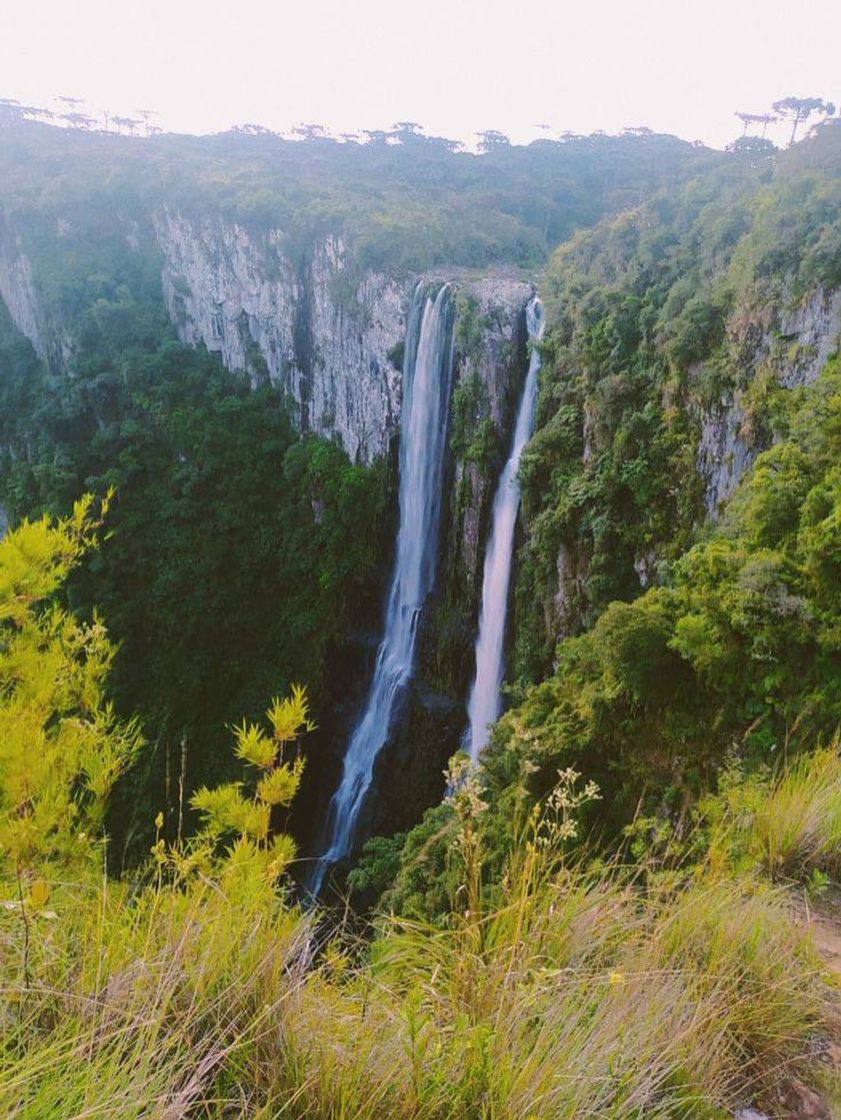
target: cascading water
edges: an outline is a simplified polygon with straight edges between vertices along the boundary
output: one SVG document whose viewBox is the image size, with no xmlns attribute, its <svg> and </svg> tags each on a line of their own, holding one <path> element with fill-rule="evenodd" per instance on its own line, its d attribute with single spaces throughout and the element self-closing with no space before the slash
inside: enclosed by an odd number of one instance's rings
<svg viewBox="0 0 841 1120">
<path fill-rule="evenodd" d="M 533 431 L 540 357 L 536 345 L 532 350 L 509 457 L 501 474 L 493 505 L 491 528 L 485 559 L 479 632 L 476 644 L 476 673 L 468 703 L 469 726 L 468 744 L 471 761 L 475 763 L 488 740 L 489 726 L 498 719 L 501 708 L 501 688 L 504 665 L 504 643 L 514 534 L 520 499 L 517 475 L 522 452 Z M 538 342 L 543 332 L 542 304 L 535 298 L 527 305 L 526 314 L 529 341 Z"/>
<path fill-rule="evenodd" d="M 395 564 L 387 602 L 384 633 L 377 655 L 374 675 L 361 720 L 355 728 L 345 756 L 340 784 L 329 805 L 325 834 L 330 837 L 325 851 L 315 864 L 308 884 L 311 895 L 319 894 L 327 869 L 350 853 L 361 808 L 371 782 L 375 760 L 387 740 L 396 701 L 412 674 L 418 618 L 424 602 L 433 588 L 437 555 L 443 470 L 452 370 L 454 308 L 450 290 L 446 285 L 434 294 L 421 284 L 415 291 L 406 334 L 403 377 L 404 393 L 400 434 L 399 522 Z"/>
</svg>

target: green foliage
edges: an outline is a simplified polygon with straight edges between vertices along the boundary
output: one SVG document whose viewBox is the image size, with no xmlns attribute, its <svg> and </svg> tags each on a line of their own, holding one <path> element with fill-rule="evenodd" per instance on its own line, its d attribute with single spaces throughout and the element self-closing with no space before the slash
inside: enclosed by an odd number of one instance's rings
<svg viewBox="0 0 841 1120">
<path fill-rule="evenodd" d="M 138 751 L 140 739 L 136 722 L 120 722 L 105 697 L 106 678 L 115 652 L 99 617 L 87 625 L 78 621 L 59 604 L 55 595 L 86 552 L 95 547 L 95 535 L 106 507 L 95 517 L 90 497 L 77 503 L 71 516 L 60 521 L 26 522 L 0 540 L 0 866 L 5 877 L 28 878 L 35 875 L 75 873 L 99 862 L 102 851 L 102 822 L 108 796 L 116 780 Z"/>
<path fill-rule="evenodd" d="M 668 135 L 572 137 L 523 145 L 494 146 L 482 155 L 453 151 L 453 144 L 440 138 L 401 134 L 399 143 L 338 142 L 320 136 L 288 141 L 272 134 L 250 135 L 240 131 L 205 138 L 164 136 L 141 140 L 55 128 L 9 118 L 0 127 L 0 196 L 6 214 L 25 235 L 26 249 L 55 279 L 55 292 L 76 301 L 79 284 L 108 278 L 107 267 L 90 268 L 87 261 L 103 262 L 99 244 L 150 233 L 148 215 L 163 207 L 198 219 L 214 213 L 242 225 L 258 238 L 271 230 L 281 231 L 284 248 L 295 261 L 319 238 L 339 234 L 352 246 L 361 267 L 422 271 L 443 264 L 482 267 L 500 260 L 531 268 L 572 231 L 651 193 L 657 186 L 716 156 Z M 48 247 L 57 227 L 83 267 L 68 274 L 61 266 L 50 268 Z"/>
<path fill-rule="evenodd" d="M 498 453 L 496 430 L 489 413 L 490 406 L 486 387 L 478 370 L 472 367 L 461 379 L 453 391 L 451 405 L 452 419 L 450 444 L 454 457 L 463 462 L 475 462 L 484 474 L 489 471 Z"/>
<path fill-rule="evenodd" d="M 491 414 L 491 404 L 488 389 L 481 372 L 487 357 L 485 350 L 488 330 L 493 326 L 489 315 L 481 316 L 478 301 L 470 293 L 460 292 L 457 299 L 455 342 L 458 363 L 461 373 L 452 394 L 450 444 L 453 456 L 462 463 L 475 463 L 484 478 L 489 475 L 499 454 L 497 434 Z"/>
<path fill-rule="evenodd" d="M 814 386 L 788 395 L 787 437 L 761 455 L 734 495 L 719 525 L 674 564 L 669 585 L 652 589 L 632 603 L 611 602 L 588 632 L 558 644 L 555 671 L 502 719 L 485 763 L 487 797 L 504 833 L 513 790 L 523 789 L 532 801 L 545 795 L 558 767 L 573 764 L 612 793 L 599 820 L 610 836 L 636 814 L 661 812 L 683 821 L 690 803 L 714 785 L 719 770 L 734 747 L 749 764 L 771 763 L 781 754 L 834 734 L 841 722 L 838 602 L 841 574 L 838 414 L 841 409 L 841 364 L 835 358 Z"/>
<path fill-rule="evenodd" d="M 483 355 L 484 333 L 488 325 L 487 316 L 480 316 L 478 301 L 469 293 L 459 291 L 456 302 L 455 339 L 454 340 L 457 351 L 462 359 L 474 364 L 481 360 Z"/>
<path fill-rule="evenodd" d="M 426 811 L 420 823 L 406 834 L 384 842 L 377 837 L 366 844 L 358 869 L 349 880 L 350 887 L 357 890 L 364 885 L 378 889 L 379 905 L 382 910 L 399 914 L 409 919 L 436 922 L 449 913 L 460 882 L 458 868 L 453 861 L 453 846 L 457 824 L 450 805 L 442 804 Z M 383 857 L 383 843 L 390 844 L 386 850 L 387 864 L 379 875 L 375 864 Z"/>
<path fill-rule="evenodd" d="M 803 880 L 819 894 L 833 881 L 841 882 L 841 760 L 837 743 L 803 756 L 774 778 L 763 772 L 746 774 L 732 765 L 722 775 L 717 796 L 707 796 L 699 805 L 699 816 L 708 833 L 709 858 L 712 866 L 721 869 L 734 867 L 759 868 L 771 878 Z"/>
<path fill-rule="evenodd" d="M 243 724 L 235 730 L 235 755 L 260 771 L 253 791 L 249 794 L 240 782 L 223 784 L 213 788 L 202 787 L 193 794 L 190 805 L 200 816 L 200 826 L 185 847 L 176 846 L 168 851 L 162 839 L 156 843 L 154 852 L 161 866 L 173 866 L 179 875 L 190 874 L 204 867 L 223 880 L 257 875 L 272 885 L 283 875 L 296 853 L 296 846 L 291 836 L 271 831 L 271 815 L 279 808 L 288 810 L 298 792 L 304 768 L 304 759 L 298 750 L 300 737 L 316 727 L 309 717 L 309 703 L 303 686 L 293 685 L 288 697 L 274 699 L 266 715 L 271 730 L 270 735 L 257 726 Z M 295 745 L 295 757 L 285 756 L 291 743 Z"/>
</svg>

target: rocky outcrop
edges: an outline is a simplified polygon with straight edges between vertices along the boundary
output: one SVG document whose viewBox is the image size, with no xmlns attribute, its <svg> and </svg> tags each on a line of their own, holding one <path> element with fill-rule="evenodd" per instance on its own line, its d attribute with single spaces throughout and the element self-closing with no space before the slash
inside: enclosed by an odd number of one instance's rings
<svg viewBox="0 0 841 1120">
<path fill-rule="evenodd" d="M 547 632 L 558 638 L 568 637 L 576 633 L 580 628 L 586 600 L 585 589 L 589 558 L 581 555 L 576 555 L 572 548 L 563 543 L 559 549 L 556 563 L 557 571 L 557 589 L 547 614 L 546 620 Z"/>
<path fill-rule="evenodd" d="M 746 402 L 749 387 L 758 374 L 769 373 L 784 389 L 807 385 L 816 380 L 828 357 L 838 346 L 841 327 L 841 290 L 831 293 L 818 289 L 802 300 L 784 305 L 781 311 L 767 313 L 765 322 L 746 316 L 734 317 L 728 327 L 728 338 L 739 367 L 739 387 L 724 393 L 716 405 L 702 416 L 697 465 L 705 487 L 705 504 L 709 516 L 715 516 L 721 503 L 731 494 L 763 446 L 761 434 L 755 430 Z"/>
<path fill-rule="evenodd" d="M 411 283 L 381 273 L 359 270 L 341 237 L 329 237 L 308 248 L 296 261 L 286 251 L 282 234 L 276 229 L 259 238 L 239 226 L 212 219 L 193 221 L 165 211 L 154 221 L 163 258 L 163 291 L 169 311 L 183 342 L 219 353 L 226 367 L 257 380 L 266 376 L 285 390 L 301 428 L 340 440 L 352 459 L 368 462 L 386 451 L 399 423 L 401 377 L 397 353 L 402 342 Z"/>
<path fill-rule="evenodd" d="M 34 280 L 31 262 L 22 249 L 15 235 L 8 229 L 0 216 L 0 295 L 18 329 L 29 339 L 39 358 L 54 370 L 60 370 L 65 364 L 70 351 L 70 341 L 68 333 L 60 327 L 49 313 L 39 295 Z"/>
<path fill-rule="evenodd" d="M 704 482 L 704 502 L 708 515 L 715 516 L 719 507 L 733 491 L 755 457 L 757 450 L 746 437 L 743 431 L 745 417 L 740 394 L 727 394 L 722 397 L 717 407 L 705 414 L 702 420 L 697 456 L 698 469 Z"/>
<path fill-rule="evenodd" d="M 763 340 L 768 361 L 775 370 L 780 384 L 786 388 L 808 385 L 816 380 L 830 355 L 838 347 L 841 328 L 841 289 L 830 294 L 819 288 L 810 296 L 787 310 L 780 316 L 779 330 Z"/>
<path fill-rule="evenodd" d="M 487 412 L 501 438 L 508 431 L 519 396 L 522 380 L 511 373 L 521 373 L 526 335 L 524 315 L 526 306 L 535 293 L 533 284 L 516 276 L 501 273 L 484 276 L 473 280 L 455 277 L 454 281 L 466 299 L 468 308 L 478 330 L 476 342 L 457 353 L 457 378 L 464 381 L 475 369 L 488 393 Z"/>
<path fill-rule="evenodd" d="M 163 293 L 181 341 L 217 352 L 228 368 L 257 380 L 265 376 L 285 390 L 301 428 L 340 440 L 352 459 L 367 462 L 386 451 L 399 426 L 402 375 L 401 352 L 410 297 L 417 280 L 451 281 L 467 295 L 485 327 L 477 353 L 463 356 L 465 373 L 477 367 L 487 388 L 493 422 L 502 429 L 510 407 L 507 360 L 518 317 L 532 290 L 530 285 L 503 273 L 477 279 L 444 270 L 422 277 L 388 274 L 359 267 L 343 237 L 329 236 L 292 256 L 279 229 L 257 236 L 241 226 L 213 218 L 195 220 L 165 210 L 156 216 L 155 229 L 163 260 Z"/>
<path fill-rule="evenodd" d="M 486 329 L 476 351 L 464 356 L 465 369 L 479 368 L 486 385 L 493 422 L 502 430 L 509 407 L 506 355 L 531 286 L 502 271 L 480 278 L 447 268 L 425 277 L 362 268 L 342 236 L 329 235 L 292 251 L 282 230 L 259 233 L 216 216 L 197 217 L 162 208 L 147 222 L 119 220 L 121 232 L 132 251 L 160 256 L 163 299 L 181 342 L 217 353 L 227 368 L 256 382 L 266 379 L 283 389 L 298 427 L 341 442 L 352 460 L 367 463 L 386 452 L 399 427 L 402 381 L 402 348 L 409 303 L 417 280 L 449 281 L 469 295 Z M 32 265 L 13 230 L 0 223 L 0 294 L 19 329 L 29 338 L 39 356 L 57 372 L 67 369 L 72 351 L 72 324 L 63 324 L 41 289 Z M 67 231 L 58 225 L 54 250 L 60 255 Z"/>
</svg>

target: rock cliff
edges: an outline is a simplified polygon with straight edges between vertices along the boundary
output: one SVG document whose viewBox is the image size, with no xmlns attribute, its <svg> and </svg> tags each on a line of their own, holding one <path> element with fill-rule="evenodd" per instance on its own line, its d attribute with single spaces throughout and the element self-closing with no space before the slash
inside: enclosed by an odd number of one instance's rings
<svg viewBox="0 0 841 1120">
<path fill-rule="evenodd" d="M 0 213 L 0 295 L 18 329 L 29 339 L 39 358 L 54 370 L 60 370 L 66 363 L 70 350 L 70 336 L 58 323 L 41 298 L 34 279 L 32 263 L 22 248 L 16 234 L 5 224 Z"/>
<path fill-rule="evenodd" d="M 718 402 L 702 416 L 696 465 L 705 485 L 705 505 L 709 514 L 714 517 L 719 506 L 732 492 L 763 446 L 762 434 L 756 428 L 746 404 L 747 393 L 757 376 L 768 373 L 780 386 L 788 389 L 806 385 L 815 381 L 831 352 L 837 347 L 841 330 L 841 291 L 830 293 L 818 288 L 800 301 L 785 300 L 780 308 L 764 308 L 761 313 L 734 315 L 728 325 L 728 342 L 736 358 L 739 374 L 738 386 L 724 393 Z"/>
<path fill-rule="evenodd" d="M 327 237 L 294 257 L 285 249 L 282 232 L 275 230 L 260 237 L 217 219 L 189 220 L 181 215 L 163 212 L 155 217 L 155 229 L 163 257 L 162 282 L 167 307 L 182 341 L 219 353 L 226 367 L 256 380 L 266 376 L 284 389 L 301 428 L 340 440 L 352 459 L 367 462 L 386 451 L 400 420 L 400 350 L 411 287 L 403 279 L 358 269 L 341 237 Z"/>
<path fill-rule="evenodd" d="M 266 377 L 285 391 L 291 411 L 301 429 L 339 440 L 353 460 L 366 463 L 386 453 L 400 425 L 402 345 L 409 302 L 417 280 L 450 281 L 477 307 L 488 332 L 465 362 L 486 377 L 491 416 L 501 431 L 509 404 L 505 379 L 494 365 L 511 339 L 530 286 L 502 271 L 480 278 L 444 268 L 427 277 L 362 268 L 342 236 L 330 235 L 303 246 L 291 246 L 283 231 L 275 229 L 260 233 L 216 216 L 192 216 L 163 207 L 141 221 L 115 218 L 115 226 L 130 252 L 160 260 L 162 297 L 181 342 L 217 353 L 227 368 L 256 382 Z M 0 294 L 19 329 L 29 338 L 39 356 L 57 372 L 68 367 L 72 354 L 73 327 L 43 293 L 37 273 L 14 231 L 0 226 Z M 66 249 L 61 230 L 56 230 L 54 254 L 59 257 Z"/>
</svg>

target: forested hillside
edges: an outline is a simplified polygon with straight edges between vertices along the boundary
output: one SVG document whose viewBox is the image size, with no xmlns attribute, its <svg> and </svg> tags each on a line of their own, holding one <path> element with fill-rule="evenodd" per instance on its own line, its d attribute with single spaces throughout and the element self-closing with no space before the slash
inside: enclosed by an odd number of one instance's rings
<svg viewBox="0 0 841 1120">
<path fill-rule="evenodd" d="M 500 260 L 533 266 L 574 230 L 641 201 L 654 187 L 680 179 L 689 168 L 717 161 L 717 154 L 668 136 L 633 131 L 621 137 L 581 136 L 520 146 L 489 133 L 483 155 L 457 150 L 458 144 L 406 128 L 343 142 L 317 133 L 291 139 L 247 130 L 206 137 L 168 135 L 139 138 L 60 129 L 22 120 L 6 109 L 0 139 L 3 207 L 7 218 L 26 230 L 33 254 L 50 245 L 52 219 L 93 232 L 110 222 L 121 210 L 127 218 L 165 206 L 199 217 L 211 212 L 255 230 L 278 229 L 299 253 L 320 234 L 341 232 L 354 242 L 360 261 L 367 267 L 401 267 L 415 272 L 442 264 L 481 266 Z"/>
</svg>

